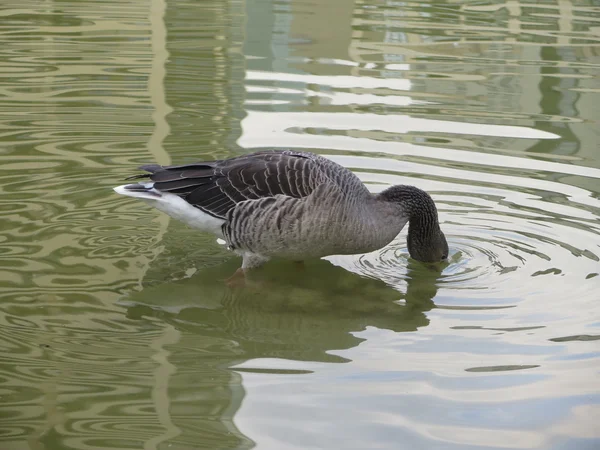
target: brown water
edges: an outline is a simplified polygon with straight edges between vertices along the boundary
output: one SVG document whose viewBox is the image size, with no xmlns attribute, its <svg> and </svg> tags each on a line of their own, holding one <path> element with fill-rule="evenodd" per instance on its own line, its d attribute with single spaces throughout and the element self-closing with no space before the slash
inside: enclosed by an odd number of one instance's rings
<svg viewBox="0 0 600 450">
<path fill-rule="evenodd" d="M 0 449 L 333 449 L 596 449 L 600 447 L 600 126 L 600 7 L 596 1 L 496 2 L 439 2 L 266 0 L 24 1 L 2 3 L 0 14 Z M 223 282 L 241 263 L 210 236 L 199 234 L 132 199 L 116 196 L 111 189 L 143 162 L 177 163 L 232 156 L 268 147 L 305 149 L 330 157 L 355 171 L 374 192 L 396 183 L 413 184 L 432 192 L 451 248 L 450 263 L 439 272 L 408 259 L 404 233 L 388 247 L 368 255 L 311 261 L 300 274 L 284 263 L 267 265 L 258 275 L 263 287 L 230 291 Z"/>
</svg>

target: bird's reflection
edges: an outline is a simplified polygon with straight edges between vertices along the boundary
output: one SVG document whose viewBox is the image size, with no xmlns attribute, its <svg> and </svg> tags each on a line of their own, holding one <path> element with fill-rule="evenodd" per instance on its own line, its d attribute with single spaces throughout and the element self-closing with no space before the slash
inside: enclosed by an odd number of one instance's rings
<svg viewBox="0 0 600 450">
<path fill-rule="evenodd" d="M 429 324 L 425 313 L 434 307 L 433 300 L 437 292 L 436 281 L 441 271 L 409 260 L 405 293 L 386 285 L 383 281 L 358 275 L 323 260 L 308 262 L 302 270 L 297 270 L 289 263 L 271 264 L 253 274 L 256 285 L 240 289 L 231 289 L 222 282 L 237 261 L 202 270 L 190 278 L 156 285 L 145 289 L 127 299 L 129 318 L 140 318 L 147 316 L 159 317 L 182 331 L 201 335 L 206 333 L 235 341 L 238 345 L 235 357 L 239 361 L 241 348 L 245 358 L 276 357 L 317 361 L 330 361 L 336 357 L 329 355 L 328 350 L 352 348 L 361 341 L 351 333 L 363 330 L 369 326 L 401 332 L 416 330 Z"/>
<path fill-rule="evenodd" d="M 179 431 L 178 437 L 169 441 L 174 445 L 187 445 L 211 435 L 221 448 L 239 448 L 251 445 L 251 440 L 237 429 L 234 418 L 245 395 L 241 375 L 230 368 L 246 361 L 262 358 L 278 358 L 300 361 L 327 362 L 343 362 L 347 360 L 329 351 L 353 348 L 363 340 L 352 333 L 370 326 L 401 332 L 414 331 L 429 324 L 425 313 L 433 308 L 439 271 L 418 263 L 408 263 L 406 291 L 394 289 L 380 280 L 358 275 L 325 261 L 308 262 L 302 272 L 295 271 L 292 265 L 285 263 L 268 265 L 254 274 L 258 286 L 241 289 L 230 289 L 223 281 L 239 263 L 234 259 L 228 263 L 202 269 L 192 277 L 171 282 L 159 281 L 124 300 L 128 317 L 135 320 L 166 323 L 165 329 L 178 330 L 178 342 L 168 345 L 169 363 L 176 370 L 167 378 L 157 380 L 168 392 L 171 406 L 157 405 L 162 411 L 169 410 L 170 420 Z"/>
</svg>

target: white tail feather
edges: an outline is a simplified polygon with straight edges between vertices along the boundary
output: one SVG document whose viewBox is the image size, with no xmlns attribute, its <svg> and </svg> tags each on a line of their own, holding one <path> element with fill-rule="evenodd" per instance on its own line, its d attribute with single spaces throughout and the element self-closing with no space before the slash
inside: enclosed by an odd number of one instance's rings
<svg viewBox="0 0 600 450">
<path fill-rule="evenodd" d="M 126 189 L 128 185 L 122 185 L 113 188 L 116 193 L 140 199 L 152 206 L 174 218 L 187 224 L 188 226 L 212 233 L 219 237 L 223 237 L 221 226 L 224 222 L 224 220 L 212 216 L 193 206 L 177 195 L 164 192 L 160 192 L 151 188 L 151 185 L 144 185 L 149 189 L 146 191 Z"/>
<path fill-rule="evenodd" d="M 123 195 L 137 198 L 153 200 L 157 200 L 161 194 L 154 190 L 150 191 L 140 191 L 130 190 L 126 187 L 131 185 L 123 185 L 112 188 L 117 193 Z"/>
</svg>

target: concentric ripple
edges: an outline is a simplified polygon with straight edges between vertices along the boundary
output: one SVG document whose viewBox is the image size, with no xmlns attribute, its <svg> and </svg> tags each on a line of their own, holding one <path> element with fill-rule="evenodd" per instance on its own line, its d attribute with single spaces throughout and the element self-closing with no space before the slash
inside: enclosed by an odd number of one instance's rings
<svg viewBox="0 0 600 450">
<path fill-rule="evenodd" d="M 489 190 L 479 190 L 477 185 L 467 196 L 463 193 L 435 192 L 442 228 L 449 242 L 450 254 L 447 262 L 434 265 L 430 269 L 439 271 L 438 296 L 443 296 L 445 302 L 468 304 L 475 300 L 480 305 L 485 305 L 488 299 L 494 305 L 509 292 L 506 303 L 513 303 L 518 300 L 548 297 L 547 287 L 549 282 L 556 284 L 551 295 L 581 295 L 593 288 L 583 281 L 596 277 L 600 269 L 600 223 L 594 216 L 600 215 L 596 200 L 589 195 L 581 195 L 588 203 L 563 202 L 551 204 L 542 196 L 497 189 L 496 195 L 489 195 Z M 401 289 L 410 276 L 409 261 L 405 232 L 395 242 L 381 251 L 355 258 L 333 257 L 333 261 L 366 276 L 378 277 Z M 560 184 L 553 183 L 558 192 L 553 197 L 564 199 Z"/>
</svg>

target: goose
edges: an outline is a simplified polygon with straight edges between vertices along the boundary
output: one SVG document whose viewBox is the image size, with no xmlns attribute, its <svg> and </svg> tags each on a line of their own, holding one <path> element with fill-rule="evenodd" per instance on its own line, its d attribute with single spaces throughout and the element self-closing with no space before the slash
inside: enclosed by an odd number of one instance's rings
<svg viewBox="0 0 600 450">
<path fill-rule="evenodd" d="M 333 161 L 313 153 L 285 150 L 281 151 L 262 151 L 226 159 L 171 166 L 152 164 L 138 167 L 145 172 L 126 179 L 142 181 L 115 187 L 116 193 L 140 199 L 168 215 L 202 231 L 212 233 L 226 242 L 229 249 L 242 257 L 242 264 L 234 275 L 244 277 L 248 270 L 258 267 L 272 258 L 281 258 L 298 262 L 331 255 L 368 253 L 384 247 L 394 239 L 408 222 L 407 248 L 412 259 L 428 263 L 442 261 L 448 257 L 448 244 L 439 224 L 437 209 L 430 195 L 417 187 L 406 185 L 393 186 L 373 195 L 354 173 Z"/>
</svg>

